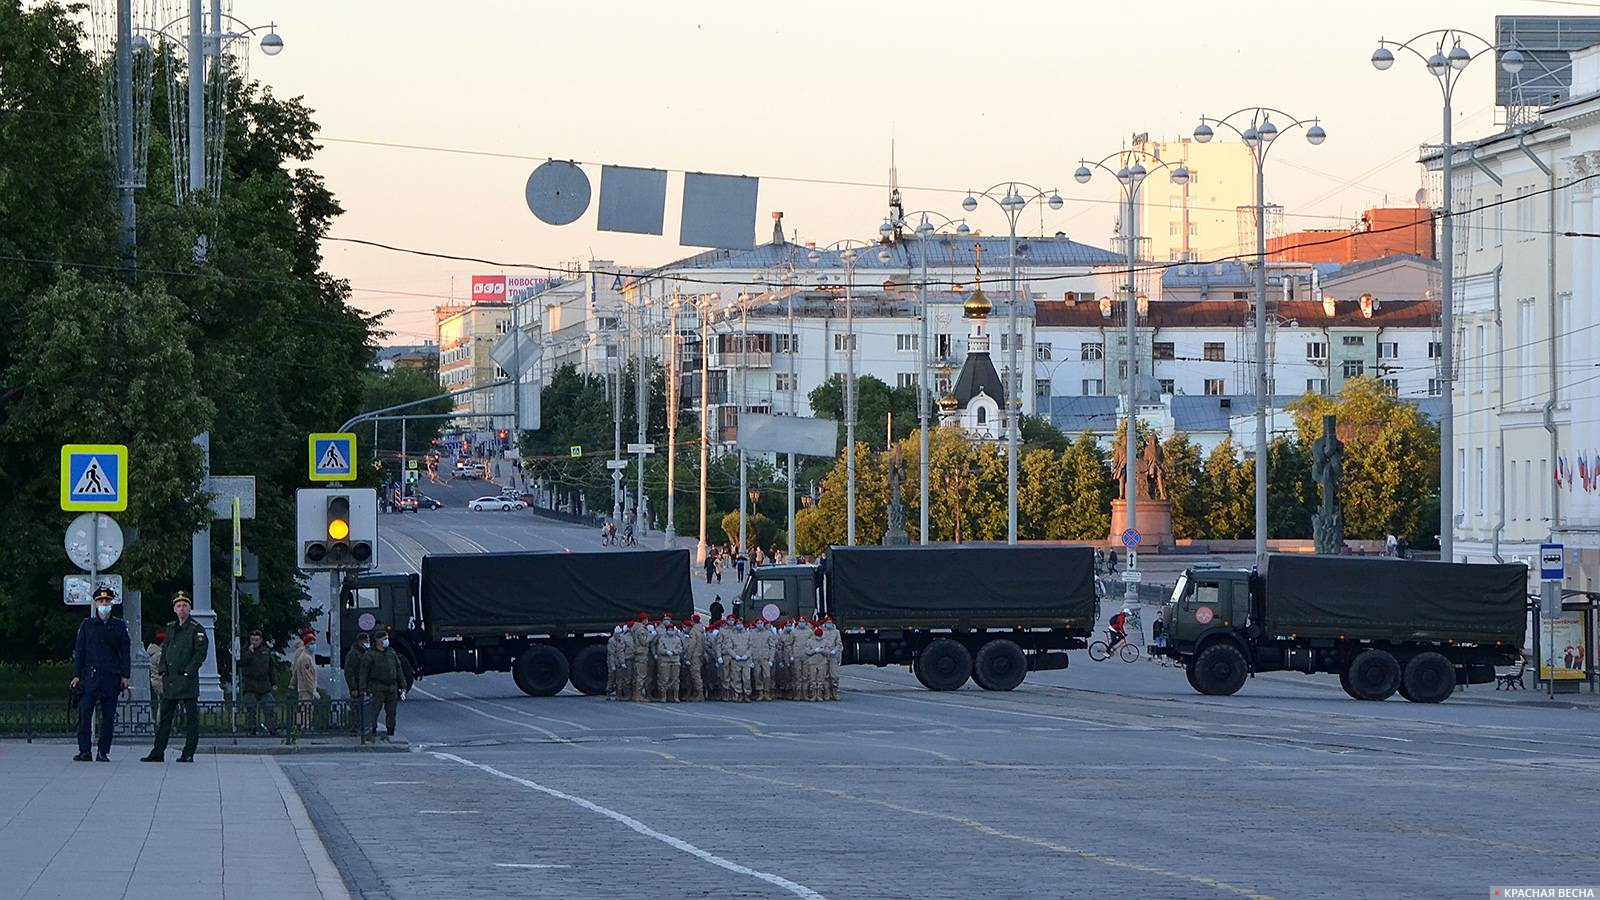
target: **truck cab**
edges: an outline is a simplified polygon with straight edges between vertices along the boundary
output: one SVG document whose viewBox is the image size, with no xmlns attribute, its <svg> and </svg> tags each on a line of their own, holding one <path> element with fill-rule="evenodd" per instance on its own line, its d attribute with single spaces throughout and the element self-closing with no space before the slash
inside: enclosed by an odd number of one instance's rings
<svg viewBox="0 0 1600 900">
<path fill-rule="evenodd" d="M 419 576 L 406 573 L 364 573 L 346 579 L 340 589 L 341 653 L 348 653 L 359 633 L 387 630 L 392 634 L 395 648 L 405 662 L 415 670 L 421 669 L 417 638 L 421 632 L 421 620 L 418 602 Z"/>
<path fill-rule="evenodd" d="M 803 616 L 814 617 L 820 610 L 816 567 L 808 565 L 764 566 L 753 571 L 732 606 L 731 613 L 745 621 L 752 621 L 758 618 L 771 622 Z"/>
<path fill-rule="evenodd" d="M 1156 651 L 1179 661 L 1191 659 L 1207 645 L 1219 639 L 1231 639 L 1241 644 L 1250 619 L 1253 574 L 1246 571 L 1195 567 L 1187 570 L 1180 576 L 1160 614 L 1166 645 Z"/>
</svg>

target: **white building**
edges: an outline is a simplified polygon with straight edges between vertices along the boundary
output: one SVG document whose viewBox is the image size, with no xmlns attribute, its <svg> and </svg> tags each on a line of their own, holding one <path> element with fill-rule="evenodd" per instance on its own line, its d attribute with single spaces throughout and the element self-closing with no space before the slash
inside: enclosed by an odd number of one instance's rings
<svg viewBox="0 0 1600 900">
<path fill-rule="evenodd" d="M 1590 474 L 1600 450 L 1600 392 L 1592 332 L 1600 322 L 1594 281 L 1600 276 L 1600 240 L 1560 236 L 1560 232 L 1592 233 L 1600 229 L 1600 199 L 1594 195 L 1600 166 L 1600 48 L 1574 51 L 1570 99 L 1541 111 L 1532 123 L 1455 146 L 1454 176 L 1456 307 L 1454 486 L 1455 555 L 1459 559 L 1536 558 L 1540 543 L 1554 539 L 1569 547 L 1569 585 L 1589 590 L 1600 584 L 1600 485 Z M 1432 171 L 1442 161 L 1437 151 L 1422 161 Z"/>
</svg>

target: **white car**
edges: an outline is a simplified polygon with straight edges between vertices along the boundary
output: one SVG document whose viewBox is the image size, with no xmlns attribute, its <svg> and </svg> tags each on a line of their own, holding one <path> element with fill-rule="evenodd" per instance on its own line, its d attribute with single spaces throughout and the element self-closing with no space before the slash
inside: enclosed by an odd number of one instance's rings
<svg viewBox="0 0 1600 900">
<path fill-rule="evenodd" d="M 482 511 L 486 509 L 497 509 L 502 511 L 519 510 L 524 509 L 527 505 L 521 500 L 516 498 L 492 496 L 483 496 L 467 502 L 467 506 L 474 511 Z"/>
</svg>

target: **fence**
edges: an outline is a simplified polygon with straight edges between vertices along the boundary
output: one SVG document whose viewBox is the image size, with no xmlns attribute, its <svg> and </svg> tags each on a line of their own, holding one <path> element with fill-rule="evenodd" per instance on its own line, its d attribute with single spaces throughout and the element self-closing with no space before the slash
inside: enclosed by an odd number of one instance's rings
<svg viewBox="0 0 1600 900">
<path fill-rule="evenodd" d="M 302 737 L 357 735 L 364 744 L 371 735 L 371 703 L 366 700 L 318 700 L 304 702 L 281 700 L 261 703 L 258 710 L 253 704 L 230 701 L 202 701 L 197 704 L 201 737 L 237 739 L 264 732 L 291 745 Z M 0 702 L 0 738 L 62 738 L 76 735 L 80 721 L 79 709 L 64 695 L 54 700 L 29 699 Z M 118 738 L 154 737 L 158 723 L 156 704 L 120 699 L 113 734 Z M 184 713 L 180 705 L 174 718 L 173 735 L 181 739 L 186 726 Z"/>
</svg>

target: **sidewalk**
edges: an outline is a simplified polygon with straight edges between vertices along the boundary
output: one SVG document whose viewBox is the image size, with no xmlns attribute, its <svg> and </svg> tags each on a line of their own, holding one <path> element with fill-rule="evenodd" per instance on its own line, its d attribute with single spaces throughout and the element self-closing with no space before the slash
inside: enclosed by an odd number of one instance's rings
<svg viewBox="0 0 1600 900">
<path fill-rule="evenodd" d="M 140 763 L 149 742 L 112 747 L 113 763 L 73 763 L 74 744 L 0 742 L 0 874 L 0 898 L 176 898 L 259 897 L 343 900 L 349 896 L 298 798 L 273 757 L 199 753 L 192 765 Z"/>
</svg>

